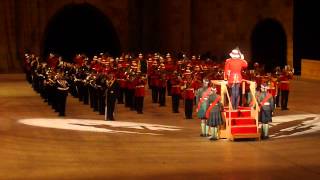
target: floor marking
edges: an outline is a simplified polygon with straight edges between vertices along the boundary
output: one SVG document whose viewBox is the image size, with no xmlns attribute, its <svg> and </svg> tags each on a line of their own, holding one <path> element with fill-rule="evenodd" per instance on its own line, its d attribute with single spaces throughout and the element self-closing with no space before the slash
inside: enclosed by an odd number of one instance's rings
<svg viewBox="0 0 320 180">
<path fill-rule="evenodd" d="M 19 120 L 19 123 L 34 126 L 50 128 L 62 129 L 67 130 L 88 131 L 93 132 L 116 133 L 136 134 L 151 135 L 163 135 L 158 132 L 165 131 L 178 131 L 182 129 L 176 126 L 172 126 L 156 124 L 140 123 L 133 122 L 113 121 L 94 120 L 82 119 L 72 119 L 38 118 L 34 118 L 32 119 L 23 119 Z"/>
<path fill-rule="evenodd" d="M 276 138 L 280 138 L 294 136 L 302 135 L 311 133 L 318 132 L 320 131 L 320 115 L 316 114 L 298 114 L 296 115 L 277 116 L 273 117 L 273 121 L 270 125 L 270 137 Z"/>
</svg>

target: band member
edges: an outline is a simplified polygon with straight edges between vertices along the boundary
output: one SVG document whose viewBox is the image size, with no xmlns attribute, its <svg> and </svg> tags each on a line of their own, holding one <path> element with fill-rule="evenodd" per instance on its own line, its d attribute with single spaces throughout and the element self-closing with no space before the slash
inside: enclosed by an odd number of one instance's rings
<svg viewBox="0 0 320 180">
<path fill-rule="evenodd" d="M 278 90 L 277 92 L 278 86 L 278 81 L 276 76 L 275 75 L 274 73 L 272 76 L 270 75 L 271 76 L 268 83 L 268 90 L 267 88 L 268 93 L 270 93 L 273 97 L 274 103 L 276 108 L 276 102 L 275 104 L 278 94 Z"/>
<path fill-rule="evenodd" d="M 247 67 L 248 66 L 247 61 L 243 59 L 243 55 L 238 48 L 237 49 L 233 49 L 231 53 L 229 55 L 232 57 L 228 59 L 227 58 L 225 65 L 225 75 L 224 79 L 227 80 L 228 80 L 228 84 L 231 89 L 231 100 L 232 106 L 234 110 L 238 109 L 239 100 L 240 96 L 240 84 L 242 80 L 241 71 L 242 69 Z"/>
<path fill-rule="evenodd" d="M 162 70 L 160 73 L 160 79 L 158 79 L 157 84 L 157 86 L 159 94 L 159 106 L 161 107 L 165 106 L 166 102 L 166 93 L 167 79 L 166 75 Z M 165 66 L 161 67 L 164 68 L 164 67 Z"/>
<path fill-rule="evenodd" d="M 118 104 L 124 104 L 124 94 L 126 90 L 126 77 L 125 68 L 120 64 L 118 64 L 119 68 L 119 70 L 117 76 L 118 79 L 117 80 L 120 86 L 119 94 L 118 99 Z"/>
<path fill-rule="evenodd" d="M 133 70 L 129 76 L 126 83 L 127 91 L 127 96 L 125 100 L 125 102 L 129 105 L 127 106 L 131 109 L 130 110 L 134 111 L 136 107 L 135 106 L 134 100 L 135 88 L 135 83 L 134 81 L 136 77 L 136 74 Z"/>
<path fill-rule="evenodd" d="M 184 91 L 185 107 L 185 115 L 186 119 L 192 119 L 193 110 L 193 106 L 195 97 L 195 89 L 196 81 L 193 81 L 191 77 L 191 71 L 184 73 L 184 77 L 183 86 Z"/>
<path fill-rule="evenodd" d="M 172 112 L 175 113 L 179 113 L 179 105 L 181 93 L 181 85 L 180 87 L 181 82 L 181 78 L 176 71 L 175 71 L 171 77 L 170 82 L 171 89 L 171 93 L 170 93 L 172 97 Z"/>
<path fill-rule="evenodd" d="M 67 82 L 63 76 L 63 75 L 58 73 L 56 76 L 57 81 L 57 92 L 56 90 L 57 96 L 56 95 L 57 101 L 57 108 L 56 106 L 58 113 L 59 111 L 59 116 L 65 116 L 66 98 L 67 100 L 68 91 L 69 87 Z"/>
<path fill-rule="evenodd" d="M 134 100 L 136 108 L 138 114 L 143 114 L 143 107 L 145 92 L 145 84 L 146 84 L 144 76 L 143 77 L 140 71 L 138 71 L 138 72 L 135 85 L 135 100 Z"/>
<path fill-rule="evenodd" d="M 159 99 L 159 91 L 157 85 L 159 81 L 160 75 L 159 70 L 157 68 L 158 64 L 157 66 L 157 62 L 158 61 L 154 60 L 151 68 L 150 77 L 150 85 L 152 92 L 152 103 L 158 103 Z"/>
<path fill-rule="evenodd" d="M 48 58 L 47 61 L 48 67 L 50 67 L 52 69 L 56 69 L 59 63 L 59 58 L 55 55 L 52 53 L 50 53 Z"/>
<path fill-rule="evenodd" d="M 274 103 L 273 99 L 272 94 L 268 93 L 267 90 L 267 86 L 266 84 L 262 84 L 261 87 L 261 91 L 257 96 L 257 100 L 259 104 L 260 108 L 259 117 L 259 119 L 262 124 L 262 139 L 267 139 L 268 137 L 268 128 L 269 130 L 268 123 L 271 122 L 272 122 L 272 113 L 274 109 Z"/>
<path fill-rule="evenodd" d="M 96 86 L 98 94 L 97 93 L 98 97 L 98 106 L 99 114 L 102 115 L 105 113 L 105 106 L 106 106 L 105 102 L 106 96 L 105 98 L 105 93 L 104 93 L 106 90 L 106 76 L 104 74 L 100 74 L 97 78 L 96 82 Z"/>
<path fill-rule="evenodd" d="M 114 117 L 115 103 L 118 96 L 119 88 L 120 88 L 118 83 L 119 82 L 115 81 L 115 77 L 113 73 L 109 73 L 107 78 L 106 85 L 106 105 L 105 120 L 114 120 Z"/>
<path fill-rule="evenodd" d="M 208 126 L 211 127 L 211 136 L 209 140 L 217 140 L 218 138 L 218 127 L 223 124 L 223 120 L 221 114 L 221 112 L 223 108 L 223 106 L 220 100 L 221 98 L 220 96 L 216 94 L 216 88 L 210 87 L 212 89 L 210 92 L 208 99 L 209 106 L 207 110 L 206 111 L 206 117 L 208 120 Z"/>
<path fill-rule="evenodd" d="M 143 57 L 143 54 L 139 53 L 138 57 L 138 61 L 137 59 L 139 65 L 137 66 L 139 66 L 139 70 L 140 70 L 142 74 L 147 74 L 148 69 L 147 62 L 146 58 Z"/>
<path fill-rule="evenodd" d="M 276 78 L 277 86 L 276 90 L 277 94 L 275 101 L 276 108 L 277 107 L 281 107 L 280 102 L 281 91 L 280 86 L 280 77 L 282 73 L 281 74 L 281 70 L 280 66 L 277 66 L 274 71 L 274 78 Z"/>
<path fill-rule="evenodd" d="M 201 123 L 201 132 L 200 136 L 204 137 L 207 136 L 208 136 L 208 131 L 209 127 L 207 125 L 206 111 L 208 107 L 208 97 L 211 91 L 211 88 L 208 87 L 209 83 L 209 80 L 205 78 L 204 80 L 203 78 L 203 83 L 202 87 L 197 90 L 196 96 L 196 100 L 197 108 L 196 107 L 197 117 L 200 119 Z"/>
<path fill-rule="evenodd" d="M 284 69 L 282 75 L 280 77 L 280 82 L 281 98 L 281 110 L 288 110 L 287 106 L 288 104 L 289 91 L 289 87 L 290 81 L 289 81 L 292 77 L 292 76 L 291 72 L 287 69 Z"/>
</svg>

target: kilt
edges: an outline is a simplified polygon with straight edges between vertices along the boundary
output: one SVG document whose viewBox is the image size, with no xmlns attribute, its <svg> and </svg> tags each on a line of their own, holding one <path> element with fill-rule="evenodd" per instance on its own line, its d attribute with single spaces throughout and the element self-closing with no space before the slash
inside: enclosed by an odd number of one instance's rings
<svg viewBox="0 0 320 180">
<path fill-rule="evenodd" d="M 265 124 L 267 123 L 272 122 L 272 111 L 270 110 L 265 110 L 262 108 L 261 108 L 259 120 L 260 120 L 260 122 Z"/>
<path fill-rule="evenodd" d="M 197 117 L 200 119 L 206 119 L 205 114 L 206 116 L 206 111 L 208 107 L 208 104 L 206 99 L 200 106 L 200 107 L 197 113 Z"/>
<path fill-rule="evenodd" d="M 223 124 L 223 120 L 220 110 L 220 105 L 216 105 L 210 112 L 210 113 L 207 124 L 208 126 L 213 127 L 218 126 Z"/>
</svg>

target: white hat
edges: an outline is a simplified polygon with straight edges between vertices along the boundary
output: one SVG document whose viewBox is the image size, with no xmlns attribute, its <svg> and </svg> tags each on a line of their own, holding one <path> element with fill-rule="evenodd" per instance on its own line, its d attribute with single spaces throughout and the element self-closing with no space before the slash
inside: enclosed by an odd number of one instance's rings
<svg viewBox="0 0 320 180">
<path fill-rule="evenodd" d="M 233 49 L 231 53 L 229 55 L 233 58 L 241 58 L 241 52 L 237 49 Z"/>
</svg>

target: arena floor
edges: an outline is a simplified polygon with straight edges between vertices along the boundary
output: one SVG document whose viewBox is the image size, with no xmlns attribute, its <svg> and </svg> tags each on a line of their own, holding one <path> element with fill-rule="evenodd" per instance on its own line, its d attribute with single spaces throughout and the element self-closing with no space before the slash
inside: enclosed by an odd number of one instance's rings
<svg viewBox="0 0 320 180">
<path fill-rule="evenodd" d="M 184 119 L 182 104 L 178 115 L 171 113 L 171 100 L 167 98 L 167 107 L 161 107 L 152 103 L 148 95 L 145 100 L 144 115 L 128 110 L 122 105 L 117 105 L 116 116 L 116 121 L 112 122 L 103 121 L 104 117 L 92 111 L 88 105 L 84 105 L 69 95 L 67 101 L 66 117 L 61 118 L 36 94 L 25 80 L 23 74 L 12 74 L 0 76 L 0 179 L 165 179 L 292 179 L 320 179 L 320 105 L 318 91 L 320 87 L 319 81 L 297 80 L 292 81 L 292 89 L 289 96 L 289 111 L 277 111 L 272 124 L 271 133 L 272 138 L 265 141 L 244 140 L 235 142 L 224 140 L 213 142 L 199 136 L 200 130 L 199 123 L 196 119 L 190 120 Z"/>
</svg>

